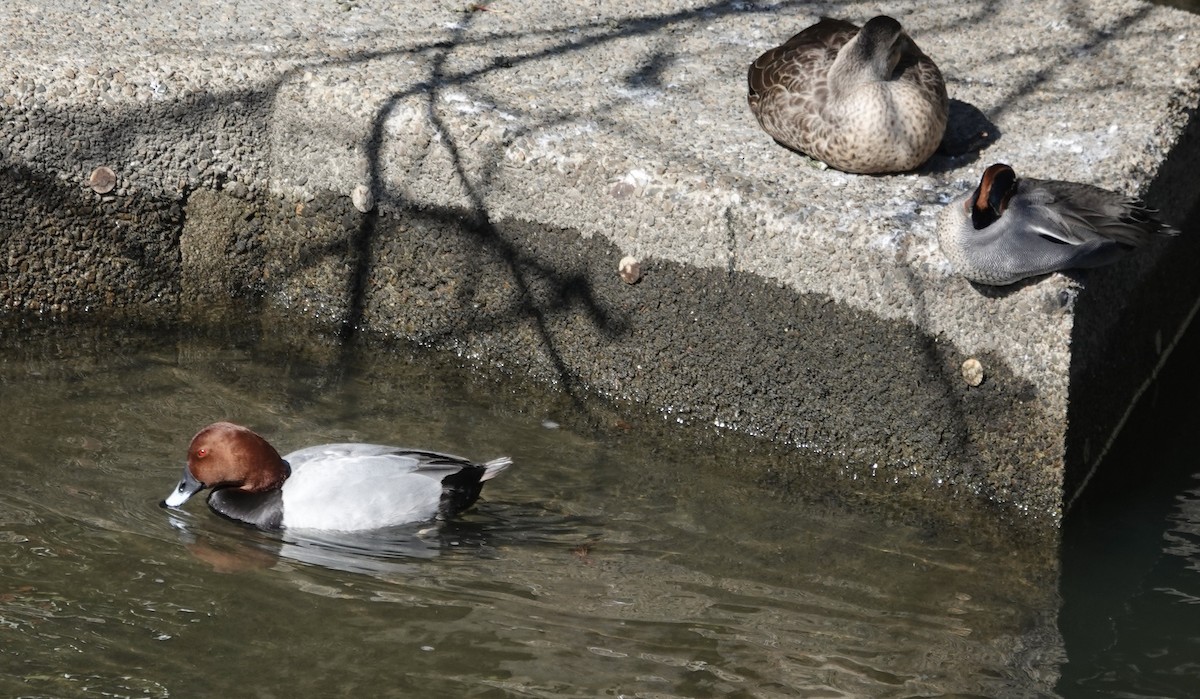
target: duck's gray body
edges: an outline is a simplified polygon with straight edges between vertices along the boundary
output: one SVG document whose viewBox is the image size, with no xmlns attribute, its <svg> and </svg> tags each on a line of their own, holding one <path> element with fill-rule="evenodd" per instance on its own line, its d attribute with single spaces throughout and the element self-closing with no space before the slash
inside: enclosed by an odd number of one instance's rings
<svg viewBox="0 0 1200 699">
<path fill-rule="evenodd" d="M 1111 263 L 1133 249 L 1146 244 L 1154 235 L 1174 235 L 1178 232 L 1160 221 L 1140 200 L 1091 185 L 1057 180 L 1017 179 L 1008 165 L 996 164 L 987 169 L 978 188 L 949 204 L 939 216 L 938 237 L 941 249 L 958 273 L 976 283 L 1001 286 L 1031 277 L 1069 269 L 1091 268 Z M 996 181 L 1011 176 L 1012 184 L 1001 187 Z"/>
<path fill-rule="evenodd" d="M 943 79 L 937 67 L 903 31 L 897 20 L 882 15 L 871 20 L 862 29 L 849 22 L 824 17 L 783 44 L 764 53 L 748 69 L 748 104 L 762 128 L 779 143 L 820 160 L 837 169 L 855 173 L 884 173 L 911 170 L 926 161 L 936 150 L 944 135 L 948 112 L 948 101 Z"/>
</svg>

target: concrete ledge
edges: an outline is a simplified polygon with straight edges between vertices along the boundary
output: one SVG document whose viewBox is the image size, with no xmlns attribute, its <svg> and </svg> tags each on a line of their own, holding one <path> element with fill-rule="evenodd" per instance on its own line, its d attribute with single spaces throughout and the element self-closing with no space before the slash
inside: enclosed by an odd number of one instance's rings
<svg viewBox="0 0 1200 699">
<path fill-rule="evenodd" d="M 1 204 L 0 307 L 13 311 L 80 311 L 102 306 L 128 315 L 212 308 L 211 299 L 240 295 L 319 316 L 333 328 L 356 328 L 405 337 L 524 368 L 535 375 L 660 407 L 681 419 L 721 425 L 836 455 L 862 475 L 913 475 L 966 488 L 1057 522 L 1065 490 L 1080 487 L 1200 296 L 1187 270 L 1200 254 L 1191 238 L 1174 241 L 1115 267 L 1072 278 L 1058 275 L 999 292 L 978 289 L 951 275 L 932 234 L 936 211 L 992 161 L 1010 162 L 1021 174 L 1079 180 L 1146 195 L 1174 222 L 1194 211 L 1197 194 L 1177 173 L 1194 172 L 1195 136 L 1188 128 L 1200 94 L 1200 17 L 1135 2 L 1050 3 L 1033 10 L 1018 2 L 824 6 L 818 12 L 860 20 L 884 11 L 897 17 L 942 68 L 961 115 L 983 113 L 995 134 L 985 152 L 937 157 L 919 174 L 866 178 L 818 169 L 761 134 L 745 104 L 744 67 L 755 55 L 817 19 L 801 4 L 661 2 L 545 7 L 497 1 L 485 7 L 393 2 L 306 5 L 134 2 L 98 9 L 80 0 L 0 10 L 9 32 L 0 73 L 0 149 L 9 197 Z M 118 172 L 118 188 L 103 197 L 80 187 L 99 164 Z M 646 277 L 634 287 L 619 281 L 616 262 L 626 253 L 642 258 Z M 982 361 L 987 379 L 978 389 L 964 385 L 958 367 L 970 356 Z M 350 202 L 353 191 L 369 192 L 376 206 L 362 214 Z"/>
</svg>

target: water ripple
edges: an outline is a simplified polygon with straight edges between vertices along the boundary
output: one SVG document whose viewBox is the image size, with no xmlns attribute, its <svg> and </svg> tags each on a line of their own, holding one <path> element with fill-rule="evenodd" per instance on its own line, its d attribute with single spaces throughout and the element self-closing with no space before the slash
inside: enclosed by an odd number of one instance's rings
<svg viewBox="0 0 1200 699">
<path fill-rule="evenodd" d="M 374 356 L 326 364 L 239 347 L 155 336 L 118 350 L 29 356 L 0 368 L 6 407 L 0 414 L 0 468 L 6 479 L 0 502 L 0 695 L 222 696 L 261 686 L 286 696 L 501 696 L 782 697 L 1036 696 L 1053 684 L 1058 661 L 1053 578 L 1013 565 L 1029 561 L 1024 551 L 987 549 L 952 532 L 890 522 L 841 506 L 767 499 L 749 478 L 732 478 L 724 457 L 746 463 L 753 454 L 674 453 L 632 430 L 613 438 L 571 429 L 588 421 L 573 403 L 498 389 L 495 382 Z M 482 456 L 512 454 L 517 465 L 488 488 L 479 504 L 456 521 L 361 534 L 254 531 L 214 516 L 198 498 L 181 511 L 157 507 L 176 480 L 185 443 L 197 427 L 219 417 L 254 423 L 285 445 L 406 435 L 412 442 Z M 1189 550 L 1190 533 L 1180 532 L 1179 551 Z M 548 414 L 560 428 L 541 427 Z"/>
</svg>

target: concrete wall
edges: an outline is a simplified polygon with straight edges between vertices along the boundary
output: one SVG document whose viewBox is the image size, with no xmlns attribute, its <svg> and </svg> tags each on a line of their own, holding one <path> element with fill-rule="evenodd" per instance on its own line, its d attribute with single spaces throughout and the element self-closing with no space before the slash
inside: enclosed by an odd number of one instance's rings
<svg viewBox="0 0 1200 699">
<path fill-rule="evenodd" d="M 667 2 L 555 7 L 515 6 L 478 11 L 396 2 L 334 8 L 301 6 L 281 17 L 273 4 L 147 3 L 98 8 L 64 0 L 11 16 L 0 78 L 0 152 L 6 196 L 0 200 L 0 307 L 7 313 L 107 313 L 115 317 L 183 315 L 216 323 L 258 321 L 229 303 L 296 312 L 345 337 L 359 331 L 401 337 L 512 367 L 573 390 L 636 400 L 681 420 L 725 426 L 829 455 L 859 475 L 950 484 L 1055 522 L 1067 497 L 1081 486 L 1200 297 L 1191 269 L 1200 253 L 1186 236 L 1088 275 L 1055 275 L 1000 291 L 977 288 L 951 275 L 932 235 L 936 212 L 993 161 L 1011 162 L 1019 173 L 1074 179 L 1145 194 L 1180 223 L 1196 209 L 1194 116 L 1200 88 L 1200 18 L 1135 2 L 917 4 L 890 6 Z M 952 127 L 969 146 L 938 156 L 918 174 L 859 178 L 818 168 L 761 134 L 744 104 L 744 65 L 823 13 L 862 20 L 885 9 L 898 17 L 945 72 L 955 106 Z M 628 253 L 641 258 L 645 276 L 632 287 L 619 280 L 616 263 Z M 98 166 L 113 168 L 118 186 L 101 195 L 86 186 Z M 959 375 L 966 358 L 981 360 L 987 379 L 973 389 Z"/>
</svg>

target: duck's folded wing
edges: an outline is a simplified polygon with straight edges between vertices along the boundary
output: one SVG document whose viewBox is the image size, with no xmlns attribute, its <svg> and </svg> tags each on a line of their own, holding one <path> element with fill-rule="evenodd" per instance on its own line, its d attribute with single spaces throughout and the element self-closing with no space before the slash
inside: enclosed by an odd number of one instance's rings
<svg viewBox="0 0 1200 699">
<path fill-rule="evenodd" d="M 408 472 L 427 471 L 436 472 L 457 470 L 474 464 L 469 460 L 455 455 L 438 452 L 385 445 L 352 443 L 337 443 L 309 447 L 290 453 L 283 457 L 294 469 L 307 463 L 320 462 L 332 462 L 345 460 L 356 461 L 370 461 L 377 467 L 384 467 Z"/>
<path fill-rule="evenodd" d="M 839 49 L 849 41 L 859 30 L 857 26 L 845 21 L 823 17 L 820 22 L 807 28 L 789 39 L 786 43 L 765 52 L 749 66 L 748 79 L 751 101 L 778 86 L 790 91 L 808 88 L 818 79 L 823 82 L 827 67 L 836 57 Z"/>
<path fill-rule="evenodd" d="M 996 236 L 986 251 L 992 263 L 1000 265 L 1009 272 L 1013 280 L 1066 269 L 1094 267 L 1110 263 L 1126 252 L 1127 247 L 1095 231 L 1086 220 L 1072 215 L 1064 216 L 1059 209 L 1034 210 L 1028 207 L 1022 210 L 1020 222 L 1010 221 L 1016 227 L 1009 229 L 1009 234 Z"/>
<path fill-rule="evenodd" d="M 1038 198 L 1035 219 L 1051 223 L 1038 230 L 1039 234 L 1057 242 L 1075 245 L 1109 242 L 1131 247 L 1143 246 L 1152 235 L 1175 235 L 1175 230 L 1154 218 L 1154 212 L 1138 199 L 1124 196 L 1086 184 L 1054 181 L 1041 183 L 1037 190 Z"/>
<path fill-rule="evenodd" d="M 1103 238 L 1088 219 L 1074 211 L 1046 206 L 1039 206 L 1022 213 L 1023 219 L 1023 229 L 1039 237 L 1048 242 L 1063 245 L 1078 246 L 1099 241 Z"/>
</svg>

